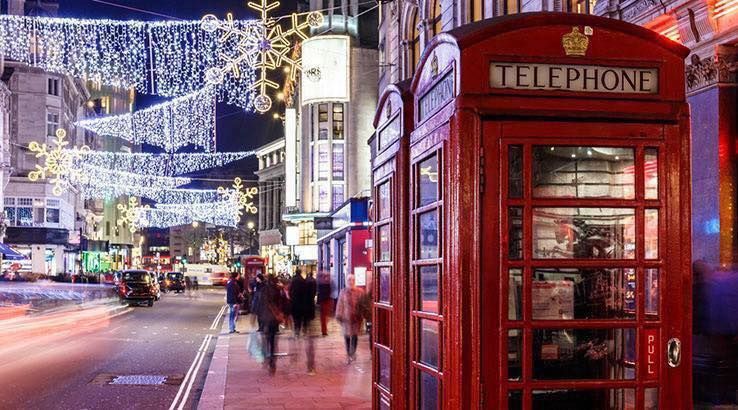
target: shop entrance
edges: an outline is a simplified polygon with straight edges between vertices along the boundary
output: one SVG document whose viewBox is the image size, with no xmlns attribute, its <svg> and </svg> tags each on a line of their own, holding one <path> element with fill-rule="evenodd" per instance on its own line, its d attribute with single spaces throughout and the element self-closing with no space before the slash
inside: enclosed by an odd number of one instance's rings
<svg viewBox="0 0 738 410">
<path fill-rule="evenodd" d="M 484 332 L 495 339 L 489 343 L 500 348 L 499 356 L 490 350 L 488 362 L 501 364 L 489 378 L 501 380 L 499 396 L 508 403 L 500 408 L 630 409 L 682 408 L 680 384 L 665 383 L 667 378 L 676 381 L 684 378 L 681 362 L 681 322 L 685 319 L 679 306 L 685 293 L 678 270 L 679 256 L 669 251 L 669 238 L 679 238 L 679 224 L 669 224 L 669 206 L 679 207 L 678 196 L 667 194 L 666 187 L 678 183 L 678 175 L 668 175 L 663 164 L 678 161 L 679 151 L 669 144 L 670 126 L 638 124 L 529 122 L 484 122 L 484 150 L 487 169 L 499 167 L 500 188 L 484 191 L 483 221 L 500 216 L 499 232 L 494 224 L 486 225 L 483 238 L 499 237 L 500 260 L 491 255 L 495 241 L 487 241 L 482 250 L 484 285 L 501 291 L 499 309 L 502 326 Z M 482 316 L 499 308 L 482 304 Z M 659 406 L 659 396 L 670 402 Z M 492 204 L 500 203 L 500 213 Z"/>
</svg>

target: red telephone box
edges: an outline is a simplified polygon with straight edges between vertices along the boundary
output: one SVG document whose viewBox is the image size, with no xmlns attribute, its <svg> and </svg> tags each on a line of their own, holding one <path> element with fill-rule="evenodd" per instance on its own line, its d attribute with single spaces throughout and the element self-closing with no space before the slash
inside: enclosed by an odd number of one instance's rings
<svg viewBox="0 0 738 410">
<path fill-rule="evenodd" d="M 690 225 L 690 201 L 690 145 L 683 62 L 689 50 L 649 30 L 615 20 L 577 14 L 527 13 L 474 23 L 435 37 L 424 51 L 409 90 L 414 106 L 405 170 L 401 137 L 393 155 L 378 149 L 375 161 L 375 233 L 377 273 L 384 262 L 390 269 L 392 300 L 388 305 L 376 297 L 377 324 L 387 323 L 386 338 L 387 355 L 375 355 L 375 406 L 396 408 L 585 409 L 682 409 L 691 407 L 691 312 Z M 379 169 L 391 163 L 391 202 L 384 200 Z M 387 94 L 403 96 L 400 86 L 385 92 L 376 117 L 386 110 Z M 388 236 L 389 260 L 382 259 L 383 235 Z M 391 380 L 381 380 L 387 362 L 391 362 Z M 378 121 L 378 135 L 390 121 Z M 380 229 L 392 220 L 386 235 Z"/>
</svg>

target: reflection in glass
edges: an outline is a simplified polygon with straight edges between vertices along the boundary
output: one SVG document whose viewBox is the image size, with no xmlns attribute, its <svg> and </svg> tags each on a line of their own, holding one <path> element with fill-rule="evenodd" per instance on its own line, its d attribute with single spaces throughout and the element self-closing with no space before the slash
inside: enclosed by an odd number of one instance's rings
<svg viewBox="0 0 738 410">
<path fill-rule="evenodd" d="M 379 385 L 380 385 L 387 389 L 390 389 L 391 367 L 391 357 L 389 352 L 383 349 L 376 349 L 377 353 L 378 380 Z"/>
<path fill-rule="evenodd" d="M 644 394 L 644 410 L 659 410 L 658 404 L 659 400 L 658 399 L 658 388 L 653 387 L 651 388 L 646 388 Z"/>
<path fill-rule="evenodd" d="M 659 255 L 658 248 L 659 214 L 658 209 L 645 209 L 645 216 L 644 238 L 645 256 L 646 259 L 658 259 Z"/>
<path fill-rule="evenodd" d="M 522 320 L 522 269 L 518 268 L 509 268 L 508 309 L 508 320 Z"/>
<path fill-rule="evenodd" d="M 379 239 L 379 261 L 391 261 L 391 254 L 390 231 L 390 224 L 386 224 L 378 227 Z"/>
<path fill-rule="evenodd" d="M 420 387 L 419 391 L 420 401 L 420 410 L 436 410 L 440 407 L 438 406 L 439 392 L 439 381 L 433 376 L 424 372 L 419 372 L 420 376 Z"/>
<path fill-rule="evenodd" d="M 508 147 L 508 194 L 509 198 L 522 198 L 523 194 L 523 173 L 522 146 L 516 145 Z"/>
<path fill-rule="evenodd" d="M 518 390 L 513 391 L 508 391 L 508 410 L 522 410 L 523 406 L 522 405 L 522 392 Z"/>
<path fill-rule="evenodd" d="M 432 156 L 418 164 L 419 184 L 419 207 L 433 203 L 438 200 L 438 163 L 437 154 L 433 154 Z"/>
<path fill-rule="evenodd" d="M 635 349 L 635 329 L 630 328 L 618 329 L 533 329 L 533 378 L 539 380 L 581 379 L 625 380 L 634 378 L 635 374 L 631 365 L 626 365 L 625 361 L 626 351 Z"/>
<path fill-rule="evenodd" d="M 511 260 L 520 260 L 523 256 L 523 207 L 508 207 L 508 258 Z"/>
<path fill-rule="evenodd" d="M 607 198 L 630 199 L 635 198 L 634 169 L 634 150 L 630 148 L 552 146 L 533 146 L 533 196 L 538 197 L 561 198 Z"/>
<path fill-rule="evenodd" d="M 382 184 L 378 187 L 378 197 L 379 219 L 382 220 L 390 217 L 391 215 L 390 185 L 389 181 Z"/>
<path fill-rule="evenodd" d="M 390 399 L 382 395 L 379 400 L 379 406 L 380 410 L 391 410 Z"/>
<path fill-rule="evenodd" d="M 587 389 L 580 390 L 534 390 L 532 400 L 532 409 L 539 410 L 554 410 L 635 410 L 636 406 L 635 395 L 635 389 L 607 389 L 603 390 Z"/>
<path fill-rule="evenodd" d="M 522 376 L 522 357 L 523 353 L 522 342 L 522 329 L 509 329 L 508 334 L 507 354 L 508 362 L 508 380 L 515 381 L 519 381 Z"/>
<path fill-rule="evenodd" d="M 655 268 L 651 268 L 649 269 L 645 269 L 645 313 L 648 315 L 659 315 L 659 269 Z M 655 319 L 652 316 L 651 319 Z"/>
<path fill-rule="evenodd" d="M 646 148 L 644 154 L 644 169 L 645 199 L 658 199 L 658 150 L 655 148 Z"/>
<path fill-rule="evenodd" d="M 576 258 L 583 259 L 635 259 L 635 212 L 633 208 L 582 208 L 533 208 L 533 258 L 548 259 Z"/>
<path fill-rule="evenodd" d="M 432 265 L 428 266 L 421 266 L 419 269 L 420 291 L 420 310 L 427 312 L 438 313 L 439 311 L 439 285 L 440 281 L 439 268 L 437 265 Z"/>
<path fill-rule="evenodd" d="M 420 362 L 435 369 L 439 369 L 439 348 L 440 336 L 439 329 L 440 325 L 437 321 L 426 319 L 419 319 L 420 337 Z"/>
<path fill-rule="evenodd" d="M 438 225 L 437 216 L 437 210 L 421 213 L 418 217 L 419 233 L 419 253 L 420 259 L 430 259 L 439 257 Z"/>
<path fill-rule="evenodd" d="M 531 290 L 532 316 L 534 320 L 608 319 L 622 319 L 635 317 L 635 291 L 636 281 L 635 270 L 631 268 L 535 268 Z"/>
<path fill-rule="evenodd" d="M 391 294 L 391 267 L 379 267 L 379 302 L 390 304 L 391 302 L 390 296 Z"/>
</svg>

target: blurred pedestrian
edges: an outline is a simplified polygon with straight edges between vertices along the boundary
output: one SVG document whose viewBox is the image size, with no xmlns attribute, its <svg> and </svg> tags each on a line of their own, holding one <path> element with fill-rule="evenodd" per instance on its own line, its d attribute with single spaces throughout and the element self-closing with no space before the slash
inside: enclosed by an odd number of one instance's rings
<svg viewBox="0 0 738 410">
<path fill-rule="evenodd" d="M 327 337 L 328 333 L 327 328 L 328 319 L 332 314 L 334 304 L 334 300 L 331 298 L 332 288 L 330 278 L 330 274 L 326 271 L 321 271 L 318 276 L 317 289 L 317 302 L 320 307 L 320 319 L 322 335 Z"/>
<path fill-rule="evenodd" d="M 191 280 L 189 276 L 185 276 L 185 291 L 189 298 L 192 298 L 192 284 Z"/>
<path fill-rule="evenodd" d="M 354 275 L 348 275 L 346 281 L 347 287 L 340 292 L 336 308 L 336 318 L 341 323 L 344 336 L 348 365 L 356 359 L 356 352 L 358 340 L 358 336 L 363 318 L 362 317 L 360 307 L 360 302 L 364 294 L 363 290 L 356 287 Z"/>
<path fill-rule="evenodd" d="M 194 291 L 198 291 L 199 289 L 199 284 L 196 276 L 192 280 L 192 287 Z"/>
<path fill-rule="evenodd" d="M 237 283 L 237 272 L 231 272 L 230 277 L 226 285 L 226 302 L 230 308 L 229 315 L 229 333 L 239 333 L 236 329 L 236 321 L 240 300 L 239 301 L 240 294 L 240 290 Z"/>
<path fill-rule="evenodd" d="M 310 331 L 310 324 L 315 316 L 315 305 L 316 285 L 315 281 L 311 275 L 305 276 L 300 269 L 297 269 L 289 288 L 289 292 L 291 301 L 291 312 L 293 320 L 294 334 L 294 352 L 300 351 L 303 346 L 307 357 L 306 358 L 307 370 L 309 374 L 314 374 L 314 343 L 312 335 Z M 293 357 L 297 357 L 296 353 Z"/>
<path fill-rule="evenodd" d="M 268 358 L 269 375 L 274 375 L 276 371 L 276 360 L 277 340 L 276 336 L 279 330 L 279 325 L 285 321 L 286 315 L 283 309 L 284 303 L 283 296 L 277 278 L 271 275 L 261 289 L 259 299 L 258 309 L 256 312 L 263 327 L 264 347 L 264 357 Z"/>
<path fill-rule="evenodd" d="M 260 273 L 261 274 L 257 274 L 251 286 L 251 290 L 252 296 L 250 309 L 252 314 L 257 318 L 258 326 L 258 331 L 262 332 L 264 328 L 259 313 L 261 311 L 262 297 L 263 289 L 265 285 L 265 279 L 264 275 Z"/>
</svg>

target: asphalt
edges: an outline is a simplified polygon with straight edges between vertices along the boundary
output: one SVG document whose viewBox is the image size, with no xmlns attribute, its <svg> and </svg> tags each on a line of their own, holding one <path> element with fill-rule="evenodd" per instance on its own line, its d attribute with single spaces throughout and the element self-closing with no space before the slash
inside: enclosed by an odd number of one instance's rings
<svg viewBox="0 0 738 410">
<path fill-rule="evenodd" d="M 227 311 L 219 318 L 224 302 L 224 289 L 200 289 L 199 295 L 191 298 L 183 294 L 166 294 L 151 308 L 143 306 L 124 309 L 113 317 L 102 320 L 85 320 L 72 326 L 14 340 L 5 340 L 0 348 L 0 409 L 195 409 L 204 384 L 204 374 L 207 370 L 223 320 L 227 318 Z M 124 382 L 161 384 L 116 385 L 114 381 Z M 119 376 L 147 376 L 125 378 Z"/>
</svg>

